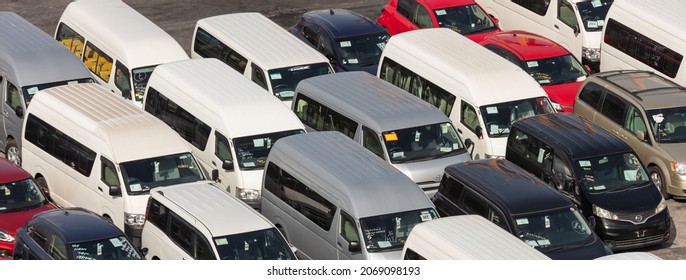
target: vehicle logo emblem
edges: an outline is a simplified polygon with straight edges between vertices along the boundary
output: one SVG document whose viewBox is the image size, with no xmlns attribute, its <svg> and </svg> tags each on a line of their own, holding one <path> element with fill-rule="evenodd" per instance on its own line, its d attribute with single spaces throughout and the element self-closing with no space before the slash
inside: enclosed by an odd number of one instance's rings
<svg viewBox="0 0 686 280">
<path fill-rule="evenodd" d="M 435 182 L 440 182 L 442 177 L 442 175 L 437 175 L 435 178 Z"/>
<path fill-rule="evenodd" d="M 637 215 L 634 217 L 635 221 L 638 221 L 639 222 L 643 220 L 643 219 L 642 215 Z"/>
</svg>

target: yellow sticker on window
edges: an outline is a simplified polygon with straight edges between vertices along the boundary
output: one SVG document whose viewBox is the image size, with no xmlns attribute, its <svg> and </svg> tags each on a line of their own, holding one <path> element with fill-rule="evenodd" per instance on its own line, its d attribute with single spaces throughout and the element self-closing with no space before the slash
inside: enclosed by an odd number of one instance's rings
<svg viewBox="0 0 686 280">
<path fill-rule="evenodd" d="M 398 141 L 398 138 L 396 133 L 394 132 L 390 132 L 392 133 L 385 133 L 384 135 L 384 139 L 386 142 L 397 141 Z"/>
</svg>

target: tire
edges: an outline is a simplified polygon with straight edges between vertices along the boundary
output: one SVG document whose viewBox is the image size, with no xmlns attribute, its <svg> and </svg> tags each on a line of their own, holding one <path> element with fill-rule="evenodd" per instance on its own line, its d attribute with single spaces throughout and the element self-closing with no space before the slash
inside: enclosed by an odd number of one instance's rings
<svg viewBox="0 0 686 280">
<path fill-rule="evenodd" d="M 648 166 L 648 171 L 650 180 L 653 182 L 661 193 L 664 198 L 665 199 L 671 198 L 670 197 L 670 196 L 667 192 L 667 188 L 663 173 L 662 172 L 658 167 L 654 166 L 650 166 L 649 168 Z"/>
<path fill-rule="evenodd" d="M 42 177 L 38 177 L 35 179 L 36 183 L 40 189 L 47 198 L 49 201 L 54 202 L 51 198 L 50 193 L 50 191 L 46 180 Z"/>
<path fill-rule="evenodd" d="M 20 152 L 14 139 L 8 139 L 5 149 L 5 158 L 20 166 L 21 166 L 21 161 Z"/>
</svg>

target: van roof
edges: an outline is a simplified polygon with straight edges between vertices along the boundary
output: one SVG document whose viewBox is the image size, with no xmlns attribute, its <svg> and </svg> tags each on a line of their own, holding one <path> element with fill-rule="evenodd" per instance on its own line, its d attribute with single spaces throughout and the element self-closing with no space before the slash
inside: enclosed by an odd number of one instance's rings
<svg viewBox="0 0 686 280">
<path fill-rule="evenodd" d="M 550 258 L 534 248 L 528 245 L 518 238 L 482 217 L 477 215 L 457 215 L 438 219 L 418 224 L 413 228 L 404 246 L 403 253 L 409 248 L 428 259 L 495 260 L 550 260 Z"/>
<path fill-rule="evenodd" d="M 426 28 L 402 33 L 392 36 L 386 45 L 382 56 L 395 60 L 401 56 L 423 66 L 411 70 L 450 92 L 465 94 L 463 98 L 480 106 L 536 97 L 547 96 L 545 92 L 537 82 L 519 67 L 462 35 L 447 28 Z M 464 89 L 455 85 L 461 85 L 470 90 L 464 93 Z"/>
<path fill-rule="evenodd" d="M 275 143 L 266 161 L 275 163 L 329 200 L 334 199 L 337 204 L 354 216 L 360 218 L 412 210 L 433 208 L 432 203 L 420 188 L 408 177 L 380 158 L 340 132 L 334 131 L 328 131 L 294 135 L 283 138 Z"/>
<path fill-rule="evenodd" d="M 686 25 L 682 19 L 684 14 L 686 14 L 686 3 L 682 1 L 660 0 L 655 0 L 651 1 L 614 1 L 608 12 L 608 16 L 613 14 L 612 10 L 617 10 L 621 9 L 631 14 L 631 18 L 625 18 L 626 21 L 632 21 L 633 17 L 639 15 L 640 20 L 638 22 L 640 26 L 646 23 L 658 28 L 668 28 L 667 32 L 672 40 L 683 42 L 686 37 Z M 627 25 L 624 21 L 619 23 Z"/>
<path fill-rule="evenodd" d="M 192 112 L 198 118 L 213 125 L 221 123 L 226 125 L 215 128 L 227 134 L 226 137 L 233 138 L 294 129 L 306 129 L 297 117 L 283 102 L 218 59 L 211 58 L 192 59 L 164 64 L 157 67 L 147 84 L 187 109 L 192 106 L 199 109 Z"/>
<path fill-rule="evenodd" d="M 542 181 L 511 162 L 504 159 L 485 159 L 483 160 L 475 160 L 451 165 L 444 168 L 447 174 L 470 186 L 480 186 L 474 190 L 483 195 L 497 200 L 496 203 L 506 207 L 511 214 L 515 215 L 555 209 L 572 207 L 573 205 L 568 199 Z"/>
<path fill-rule="evenodd" d="M 20 16 L 12 12 L 0 12 L 0 60 L 0 69 L 5 68 L 3 72 L 12 73 L 17 76 L 12 76 L 12 82 L 19 87 L 55 82 L 88 78 L 93 77 L 82 62 L 67 49 L 47 34 Z"/>
<path fill-rule="evenodd" d="M 136 68 L 185 59 L 189 59 L 188 55 L 174 38 L 150 20 L 122 1 L 114 0 L 77 0 L 70 3 L 63 12 L 60 20 L 77 32 L 86 37 L 86 40 L 94 40 L 97 47 L 102 49 L 114 56 L 132 70 Z"/>
<path fill-rule="evenodd" d="M 192 183 L 170 186 L 151 190 L 151 197 L 159 200 L 160 195 L 179 207 L 179 209 L 170 208 L 174 212 L 184 211 L 194 217 L 197 221 L 208 229 L 213 237 L 216 237 L 271 228 L 273 225 L 265 218 L 239 199 L 222 190 L 217 186 L 211 183 L 203 182 Z"/>
<path fill-rule="evenodd" d="M 297 94 L 303 94 L 324 104 L 334 110 L 360 122 L 376 131 L 380 132 L 430 124 L 450 122 L 447 116 L 432 105 L 377 77 L 363 71 L 351 71 L 312 77 L 304 80 L 299 83 L 296 90 Z"/>
<path fill-rule="evenodd" d="M 572 160 L 605 155 L 630 152 L 634 151 L 627 144 L 616 137 L 599 126 L 573 113 L 552 113 L 519 120 L 513 123 L 511 127 L 520 129 L 525 132 L 534 135 L 556 150 L 562 150 L 569 155 Z"/>
<path fill-rule="evenodd" d="M 632 98 L 647 110 L 682 106 L 686 105 L 686 89 L 679 85 L 661 76 L 649 71 L 633 70 L 618 70 L 616 71 L 608 71 L 593 74 L 591 77 L 596 77 L 617 87 L 622 89 L 628 93 L 627 97 Z M 589 83 L 593 80 L 589 78 Z"/>
<path fill-rule="evenodd" d="M 68 130 L 70 137 L 79 136 L 76 140 L 99 153 L 107 152 L 106 156 L 117 163 L 158 156 L 191 152 L 177 133 L 160 120 L 112 93 L 100 85 L 89 83 L 59 86 L 40 91 L 34 96 L 26 114 L 33 114 L 44 120 L 50 120 L 50 124 L 63 131 Z M 78 128 L 89 134 L 84 135 Z"/>
<path fill-rule="evenodd" d="M 265 70 L 315 63 L 328 62 L 327 58 L 308 45 L 262 14 L 254 12 L 237 13 L 215 16 L 202 19 L 197 22 L 196 26 L 201 28 L 217 37 L 220 41 L 225 41 L 229 47 L 252 61 L 260 67 Z"/>
</svg>

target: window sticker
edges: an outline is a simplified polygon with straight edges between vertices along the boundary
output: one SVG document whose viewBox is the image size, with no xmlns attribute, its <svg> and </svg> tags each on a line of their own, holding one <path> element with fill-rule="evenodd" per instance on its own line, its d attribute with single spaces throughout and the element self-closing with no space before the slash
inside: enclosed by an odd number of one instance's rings
<svg viewBox="0 0 686 280">
<path fill-rule="evenodd" d="M 596 190 L 604 190 L 607 188 L 603 185 L 597 185 L 599 186 L 594 186 L 593 189 Z"/>
<path fill-rule="evenodd" d="M 6 187 L 3 186 L 4 191 L 5 195 L 5 196 L 9 196 L 11 193 L 10 189 Z"/>
<path fill-rule="evenodd" d="M 102 251 L 103 245 L 99 243 L 96 246 L 96 255 L 100 256 L 101 254 L 102 256 Z"/>
<path fill-rule="evenodd" d="M 519 225 L 528 225 L 529 223 L 528 218 L 520 218 L 516 220 L 516 224 Z"/>
<path fill-rule="evenodd" d="M 445 15 L 448 13 L 444 10 L 446 9 L 440 9 L 442 10 L 437 10 L 435 11 L 436 15 L 441 16 Z"/>
<path fill-rule="evenodd" d="M 489 130 L 490 134 L 498 134 L 499 132 L 499 125 L 495 124 L 491 124 L 490 126 L 489 124 Z"/>
<path fill-rule="evenodd" d="M 587 27 L 590 28 L 597 28 L 599 26 L 597 22 L 598 21 L 588 21 L 587 23 Z"/>
<path fill-rule="evenodd" d="M 583 167 L 587 167 L 591 166 L 591 165 L 590 161 L 586 160 L 582 160 L 580 161 L 579 162 L 580 166 Z"/>
<path fill-rule="evenodd" d="M 527 61 L 527 66 L 530 68 L 534 68 L 539 66 L 539 65 L 537 61 Z"/>
<path fill-rule="evenodd" d="M 248 243 L 244 241 L 244 251 L 249 251 L 249 247 L 250 247 Z"/>
<path fill-rule="evenodd" d="M 414 142 L 418 142 L 420 139 L 420 135 L 422 134 L 418 131 L 416 131 L 415 134 Z"/>
<path fill-rule="evenodd" d="M 226 245 L 228 244 L 228 242 L 227 238 L 217 238 L 219 239 L 215 239 L 214 241 L 217 246 Z"/>
<path fill-rule="evenodd" d="M 393 158 L 404 158 L 404 152 L 394 152 L 392 155 Z"/>
<path fill-rule="evenodd" d="M 38 90 L 38 88 L 36 87 L 30 87 L 32 88 L 28 88 L 27 91 L 29 95 L 34 95 Z"/>
<path fill-rule="evenodd" d="M 121 241 L 117 238 L 112 238 L 109 240 L 114 247 L 121 247 L 122 245 Z"/>
<path fill-rule="evenodd" d="M 259 147 L 264 147 L 265 143 L 264 139 L 262 138 L 258 139 L 253 139 L 253 143 L 254 147 L 258 148 Z"/>
<path fill-rule="evenodd" d="M 78 81 L 68 81 L 67 84 L 69 85 L 78 84 Z"/>
<path fill-rule="evenodd" d="M 607 157 L 604 157 L 597 162 L 600 164 L 604 164 L 608 162 L 609 161 Z"/>
<path fill-rule="evenodd" d="M 542 80 L 538 80 L 539 84 L 550 84 L 550 80 L 544 79 Z"/>
<path fill-rule="evenodd" d="M 340 47 L 344 48 L 347 47 L 351 47 L 351 42 L 349 41 L 341 41 L 340 43 Z"/>
<path fill-rule="evenodd" d="M 270 77 L 273 80 L 277 80 L 282 79 L 282 77 L 280 73 L 272 73 L 271 72 Z"/>
<path fill-rule="evenodd" d="M 347 63 L 356 64 L 358 63 L 358 59 L 357 58 L 354 58 L 346 60 L 349 62 Z"/>
<path fill-rule="evenodd" d="M 547 239 L 543 239 L 545 240 L 538 240 L 537 243 L 542 246 L 549 245 L 550 245 L 550 241 Z"/>
<path fill-rule="evenodd" d="M 255 167 L 255 163 L 253 162 L 244 162 L 243 165 L 245 167 Z"/>
<path fill-rule="evenodd" d="M 595 8 L 602 6 L 602 4 L 601 0 L 592 0 L 591 3 L 594 9 Z"/>
<path fill-rule="evenodd" d="M 488 114 L 498 114 L 498 108 L 496 107 L 487 107 L 486 110 Z"/>
<path fill-rule="evenodd" d="M 186 159 L 190 157 L 190 154 L 183 154 L 185 155 L 181 155 L 180 158 L 181 159 Z"/>
<path fill-rule="evenodd" d="M 390 241 L 378 241 L 377 243 L 380 249 L 381 248 L 387 248 L 392 246 Z"/>
<path fill-rule="evenodd" d="M 430 213 L 426 212 L 422 212 L 420 215 L 420 218 L 422 222 L 428 221 L 432 220 L 432 217 Z"/>
<path fill-rule="evenodd" d="M 544 158 L 545 152 L 546 151 L 542 148 L 539 148 L 538 156 L 537 157 L 537 161 L 540 163 L 542 163 Z"/>
<path fill-rule="evenodd" d="M 453 149 L 455 150 L 459 149 L 459 143 L 453 143 Z"/>
<path fill-rule="evenodd" d="M 548 216 L 545 216 L 544 219 L 544 224 L 545 228 L 550 228 L 551 224 L 550 225 L 550 220 Z"/>
<path fill-rule="evenodd" d="M 384 140 L 387 142 L 399 141 L 396 133 L 395 132 L 391 132 L 389 133 L 385 133 L 384 136 Z"/>
<path fill-rule="evenodd" d="M 142 189 L 141 184 L 139 183 L 135 183 L 137 184 L 131 184 L 130 187 L 131 191 L 135 192 L 143 190 Z"/>
<path fill-rule="evenodd" d="M 638 170 L 623 170 L 625 180 L 628 181 L 637 181 L 639 172 Z"/>
<path fill-rule="evenodd" d="M 379 42 L 381 43 L 377 43 L 377 47 L 382 51 L 384 50 L 385 46 L 386 43 L 384 42 Z"/>
<path fill-rule="evenodd" d="M 453 149 L 449 147 L 440 147 L 439 151 L 440 150 L 442 152 L 451 152 Z"/>
<path fill-rule="evenodd" d="M 538 245 L 538 243 L 534 240 L 526 240 L 526 242 L 525 240 L 526 244 L 532 247 L 537 247 Z"/>
<path fill-rule="evenodd" d="M 595 22 L 597 22 L 597 26 L 604 26 L 604 20 L 600 19 Z"/>
</svg>

